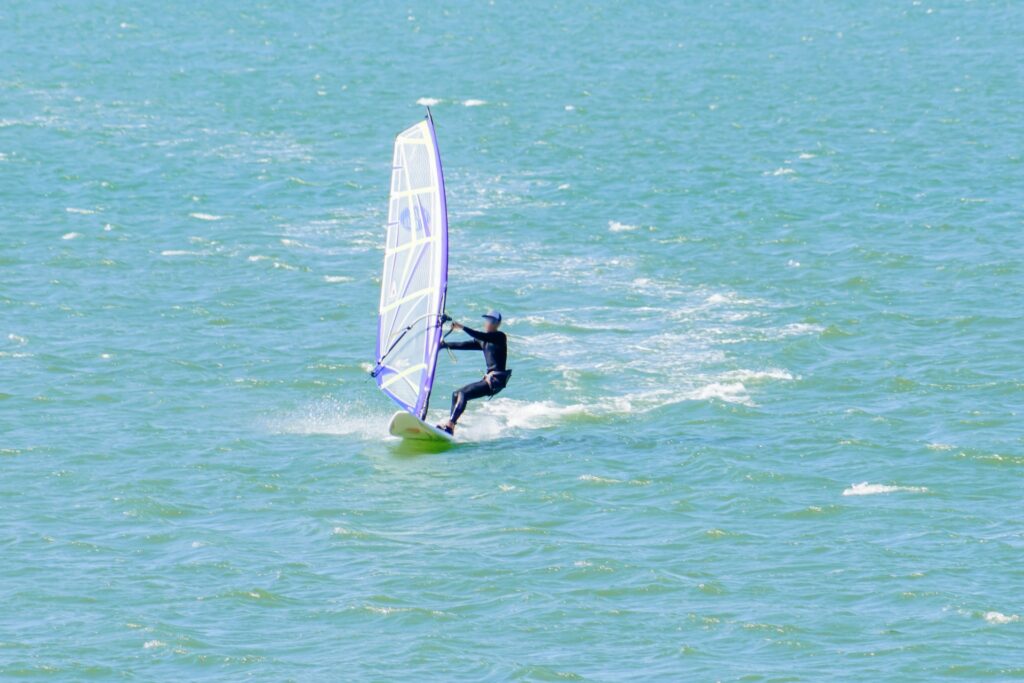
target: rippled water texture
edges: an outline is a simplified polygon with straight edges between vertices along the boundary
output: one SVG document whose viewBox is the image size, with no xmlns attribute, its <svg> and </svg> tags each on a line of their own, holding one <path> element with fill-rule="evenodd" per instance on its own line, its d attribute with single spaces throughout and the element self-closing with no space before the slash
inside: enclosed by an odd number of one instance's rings
<svg viewBox="0 0 1024 683">
<path fill-rule="evenodd" d="M 861 680 L 1006 679 L 1024 676 L 1024 535 L 1023 324 L 1024 3 L 998 1 L 613 3 L 169 3 L 88 1 L 0 5 L 0 677 L 63 680 Z M 385 436 L 391 406 L 365 374 L 372 360 L 392 138 L 432 101 L 448 180 L 452 249 L 448 312 L 469 322 L 492 305 L 505 312 L 515 378 L 500 398 L 471 405 L 454 450 L 414 455 Z M 481 359 L 462 354 L 457 365 L 442 356 L 434 408 L 440 418 L 451 390 L 481 373 Z"/>
</svg>

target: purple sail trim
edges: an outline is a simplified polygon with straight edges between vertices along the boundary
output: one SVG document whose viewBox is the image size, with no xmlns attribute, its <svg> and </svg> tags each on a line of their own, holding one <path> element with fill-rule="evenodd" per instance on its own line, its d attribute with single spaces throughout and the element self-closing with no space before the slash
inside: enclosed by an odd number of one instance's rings
<svg viewBox="0 0 1024 683">
<path fill-rule="evenodd" d="M 421 392 L 422 404 L 417 406 L 419 417 L 425 418 L 429 405 L 429 400 L 435 376 L 437 358 L 442 331 L 439 315 L 444 314 L 448 274 L 448 223 L 445 186 L 441 159 L 432 117 L 428 108 L 427 120 L 434 152 L 441 210 L 440 215 L 439 246 L 441 261 L 439 270 L 440 286 L 439 306 L 437 310 L 438 316 L 431 340 L 425 351 L 425 361 L 429 370 L 424 376 L 423 388 Z"/>
</svg>

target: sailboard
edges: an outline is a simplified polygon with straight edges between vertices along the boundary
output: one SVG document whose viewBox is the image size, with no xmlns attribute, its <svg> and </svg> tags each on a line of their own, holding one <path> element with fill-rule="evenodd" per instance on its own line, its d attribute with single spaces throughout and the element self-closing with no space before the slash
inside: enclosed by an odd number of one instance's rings
<svg viewBox="0 0 1024 683">
<path fill-rule="evenodd" d="M 379 308 L 375 367 L 371 373 L 381 391 L 402 409 L 391 419 L 391 434 L 405 438 L 450 441 L 450 435 L 425 423 L 434 379 L 444 318 L 448 261 L 448 224 L 443 172 L 432 118 L 428 109 L 426 119 L 397 135 L 394 145 L 384 259 Z"/>
</svg>

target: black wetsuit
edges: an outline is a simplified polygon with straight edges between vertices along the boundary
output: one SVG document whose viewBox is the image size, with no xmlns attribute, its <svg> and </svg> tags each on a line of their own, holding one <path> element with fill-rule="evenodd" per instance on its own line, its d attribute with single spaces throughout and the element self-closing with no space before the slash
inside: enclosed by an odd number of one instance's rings
<svg viewBox="0 0 1024 683">
<path fill-rule="evenodd" d="M 507 339 L 505 334 L 499 331 L 491 332 L 481 332 L 464 326 L 463 331 L 474 339 L 470 341 L 456 342 L 442 342 L 441 347 L 456 350 L 482 350 L 487 366 L 487 373 L 482 380 L 468 384 L 453 393 L 450 421 L 455 424 L 465 409 L 467 401 L 499 393 L 507 384 L 512 371 L 506 369 L 507 355 Z"/>
</svg>

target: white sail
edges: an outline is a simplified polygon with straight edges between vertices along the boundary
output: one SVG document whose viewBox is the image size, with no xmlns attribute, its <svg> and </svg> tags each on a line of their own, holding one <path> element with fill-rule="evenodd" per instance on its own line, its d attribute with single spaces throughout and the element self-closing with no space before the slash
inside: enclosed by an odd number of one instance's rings
<svg viewBox="0 0 1024 683">
<path fill-rule="evenodd" d="M 374 375 L 381 390 L 407 411 L 421 418 L 426 416 L 439 347 L 447 281 L 448 244 L 446 207 L 443 174 L 432 121 L 429 116 L 426 120 L 407 129 L 397 136 L 394 148 L 386 241 L 379 310 L 377 351 Z"/>
</svg>

